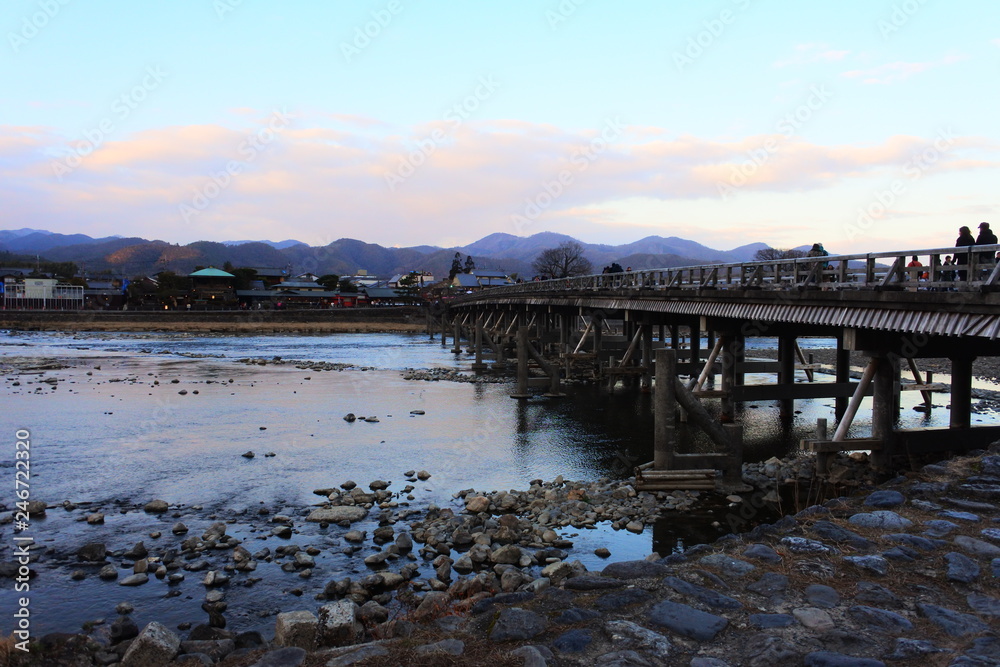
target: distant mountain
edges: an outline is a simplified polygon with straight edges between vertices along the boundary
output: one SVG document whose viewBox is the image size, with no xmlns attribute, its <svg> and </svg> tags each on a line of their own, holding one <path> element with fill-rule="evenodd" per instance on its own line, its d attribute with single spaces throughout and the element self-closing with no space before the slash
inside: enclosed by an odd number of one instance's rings
<svg viewBox="0 0 1000 667">
<path fill-rule="evenodd" d="M 197 266 L 222 266 L 228 262 L 238 267 L 291 268 L 293 273 L 353 275 L 361 271 L 383 277 L 415 270 L 431 271 L 437 277 L 447 276 L 456 251 L 463 260 L 470 255 L 478 268 L 496 269 L 526 277 L 533 275 L 532 261 L 544 250 L 566 242 L 579 243 L 596 271 L 615 262 L 634 269 L 680 266 L 700 263 L 750 261 L 757 250 L 767 247 L 764 243 L 755 243 L 728 250 L 713 249 L 696 242 L 676 237 L 650 236 L 624 245 L 587 244 L 563 234 L 543 232 L 525 238 L 497 232 L 463 247 L 447 248 L 425 245 L 402 248 L 390 248 L 345 237 L 325 246 L 310 246 L 291 239 L 279 242 L 265 241 L 196 242 L 181 246 L 163 241 L 138 238 L 107 237 L 97 239 L 81 234 L 67 235 L 32 229 L 0 231 L 0 251 L 42 255 L 49 261 L 73 262 L 92 275 L 104 271 L 128 275 L 153 274 L 166 269 L 181 273 L 191 272 Z"/>
<path fill-rule="evenodd" d="M 307 245 L 300 241 L 289 239 L 283 241 L 275 242 L 267 240 L 257 241 L 246 240 L 238 241 L 225 241 L 221 244 L 228 246 L 236 246 L 257 243 L 263 243 L 279 250 L 298 245 Z"/>
</svg>

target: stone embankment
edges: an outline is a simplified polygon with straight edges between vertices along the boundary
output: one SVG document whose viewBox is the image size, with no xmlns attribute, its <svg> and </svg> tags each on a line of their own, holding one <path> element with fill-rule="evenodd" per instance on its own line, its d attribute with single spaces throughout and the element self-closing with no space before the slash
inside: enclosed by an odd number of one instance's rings
<svg viewBox="0 0 1000 667">
<path fill-rule="evenodd" d="M 793 665 L 821 666 L 950 665 L 976 667 L 1000 664 L 1000 507 L 1000 444 L 989 453 L 959 458 L 889 482 L 876 490 L 815 505 L 771 524 L 663 557 L 654 553 L 644 560 L 611 563 L 596 572 L 571 559 L 553 528 L 615 518 L 597 508 L 614 500 L 633 505 L 632 519 L 661 500 L 682 507 L 694 494 L 676 493 L 651 501 L 622 485 L 535 482 L 527 492 L 460 493 L 461 508 L 430 508 L 425 513 L 395 506 L 383 481 L 363 491 L 351 483 L 317 492 L 329 500 L 307 518 L 348 527 L 376 505 L 383 507 L 380 525 L 370 538 L 383 549 L 365 560 L 372 573 L 359 579 L 328 582 L 318 613 L 303 609 L 280 612 L 270 641 L 256 632 L 236 634 L 224 631 L 222 588 L 230 577 L 251 573 L 260 559 L 283 558 L 292 572 L 309 570 L 313 554 L 293 548 L 294 553 L 248 552 L 218 524 L 184 541 L 186 570 L 204 572 L 209 623 L 192 628 L 185 638 L 155 622 L 140 631 L 129 619 L 130 605 L 120 605 L 109 646 L 78 635 L 45 638 L 50 647 L 33 664 L 289 666 L 432 664 L 686 666 L 703 667 Z M 219 569 L 209 569 L 207 558 L 221 550 L 231 562 Z M 431 561 L 435 576 L 419 578 L 417 560 Z M 152 571 L 155 576 L 175 575 L 160 558 Z M 369 536 L 353 530 L 344 539 L 360 546 Z M 80 556 L 104 559 L 103 545 Z M 137 544 L 131 555 L 138 563 L 146 556 Z M 162 511 L 165 503 L 147 505 L 147 511 Z M 406 561 L 398 571 L 384 566 Z"/>
<path fill-rule="evenodd" d="M 217 333 L 332 333 L 419 332 L 426 331 L 426 311 L 418 307 L 403 306 L 399 307 L 376 307 L 317 310 L 272 310 L 250 311 L 233 310 L 185 311 L 0 311 L 0 328 L 21 331 L 128 331 L 132 332 L 171 331 Z"/>
</svg>

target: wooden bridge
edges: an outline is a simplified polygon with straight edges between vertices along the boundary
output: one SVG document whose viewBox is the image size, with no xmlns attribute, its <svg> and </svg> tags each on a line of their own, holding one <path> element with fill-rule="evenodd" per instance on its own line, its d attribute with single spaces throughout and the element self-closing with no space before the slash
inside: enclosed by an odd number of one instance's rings
<svg viewBox="0 0 1000 667">
<path fill-rule="evenodd" d="M 779 401 L 782 418 L 791 419 L 796 399 L 835 398 L 837 427 L 831 438 L 822 433 L 802 446 L 818 452 L 821 470 L 834 451 L 871 450 L 873 466 L 888 470 L 892 456 L 980 447 L 1000 437 L 1000 427 L 971 427 L 972 362 L 979 356 L 1000 356 L 1000 267 L 994 258 L 1000 246 L 976 246 L 665 268 L 529 282 L 472 293 L 451 300 L 441 315 L 442 346 L 451 335 L 456 353 L 464 337 L 476 354 L 473 370 L 504 369 L 509 358 L 517 357 L 519 398 L 529 397 L 531 386 L 544 386 L 550 396 L 561 395 L 561 381 L 583 375 L 613 384 L 624 381 L 656 393 L 655 463 L 645 476 L 650 485 L 668 476 L 676 482 L 678 469 L 719 469 L 729 482 L 736 485 L 742 460 L 742 440 L 734 406 L 743 401 Z M 951 366 L 949 429 L 896 430 L 901 390 L 921 391 L 927 410 L 931 408 L 931 392 L 949 390 L 919 371 L 920 358 L 947 358 Z M 672 434 L 677 413 L 696 421 L 723 451 L 710 456 L 678 454 Z M 832 382 L 815 382 L 818 367 L 802 354 L 796 339 L 807 336 L 835 337 L 837 346 Z M 873 395 L 871 438 L 850 441 L 846 435 L 864 396 Z M 778 341 L 778 361 L 747 361 L 744 352 L 746 338 L 773 337 Z M 851 379 L 851 352 L 861 353 L 866 359 L 861 379 Z M 772 384 L 744 384 L 746 373 L 774 373 Z M 700 401 L 720 400 L 719 418 L 710 417 Z M 914 381 L 905 383 L 900 372 L 905 365 Z M 805 372 L 808 382 L 795 382 L 796 371 Z M 957 260 L 954 266 L 943 263 L 947 255 Z M 711 389 L 716 374 L 720 377 L 719 389 Z M 909 266 L 915 255 L 922 266 Z"/>
</svg>

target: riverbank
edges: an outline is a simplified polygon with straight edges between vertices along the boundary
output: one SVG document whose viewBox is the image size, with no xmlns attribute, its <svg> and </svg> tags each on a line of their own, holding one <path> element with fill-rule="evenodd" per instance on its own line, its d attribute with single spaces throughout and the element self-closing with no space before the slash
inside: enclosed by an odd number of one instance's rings
<svg viewBox="0 0 1000 667">
<path fill-rule="evenodd" d="M 420 308 L 404 306 L 310 310 L 212 311 L 0 311 L 0 328 L 15 331 L 73 331 L 227 333 L 414 333 L 426 331 L 426 311 Z"/>
<path fill-rule="evenodd" d="M 254 570 L 249 564 L 270 555 L 252 554 L 227 536 L 224 522 L 185 542 L 194 550 L 206 542 L 197 559 L 221 549 L 231 566 L 205 574 L 207 623 L 190 629 L 184 641 L 173 630 L 153 621 L 140 631 L 130 620 L 131 604 L 121 603 L 110 633 L 119 641 L 108 642 L 81 635 L 46 637 L 30 657 L 14 653 L 14 665 L 65 665 L 72 664 L 272 666 L 283 665 L 616 665 L 621 667 L 671 665 L 706 667 L 785 665 L 957 665 L 984 666 L 1000 664 L 998 577 L 1000 566 L 1000 445 L 990 452 L 929 466 L 852 498 L 838 498 L 744 533 L 663 557 L 655 553 L 643 560 L 613 562 L 591 571 L 552 546 L 522 547 L 522 518 L 504 510 L 506 494 L 466 495 L 462 512 L 439 508 L 437 515 L 397 532 L 389 520 L 371 538 L 384 546 L 382 561 L 407 558 L 417 541 L 425 561 L 436 553 L 435 544 L 467 535 L 467 569 L 440 553 L 434 560 L 437 575 L 422 588 L 400 575 L 377 567 L 359 581 L 330 581 L 317 616 L 305 609 L 284 611 L 276 617 L 273 641 L 257 633 L 232 634 L 220 627 L 226 592 Z M 587 505 L 587 487 L 559 480 L 531 485 L 539 508 L 560 505 L 575 497 Z M 360 509 L 351 511 L 313 510 L 314 517 L 350 524 Z M 292 569 L 308 567 L 309 553 L 297 549 L 287 563 Z M 335 509 L 347 494 L 368 495 L 351 488 L 330 489 Z M 99 563 L 107 556 L 100 547 L 86 555 Z M 402 606 L 385 606 L 391 590 Z M 170 511 L 152 503 L 146 512 Z M 134 559 L 157 562 L 145 554 L 133 554 Z"/>
</svg>

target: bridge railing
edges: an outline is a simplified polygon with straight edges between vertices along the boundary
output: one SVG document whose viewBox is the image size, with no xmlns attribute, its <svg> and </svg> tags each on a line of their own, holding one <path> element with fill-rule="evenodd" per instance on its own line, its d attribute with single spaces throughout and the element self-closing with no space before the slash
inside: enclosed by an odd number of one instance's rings
<svg viewBox="0 0 1000 667">
<path fill-rule="evenodd" d="M 967 291 L 1000 286 L 1000 267 L 996 258 L 1000 248 L 1000 244 L 963 247 L 953 247 L 731 263 L 706 264 L 588 275 L 569 278 L 538 280 L 488 289 L 491 296 L 560 290 L 673 289 L 742 289 L 783 290 L 815 287 L 822 289 L 890 289 Z M 954 264 L 944 264 L 949 256 Z"/>
</svg>

